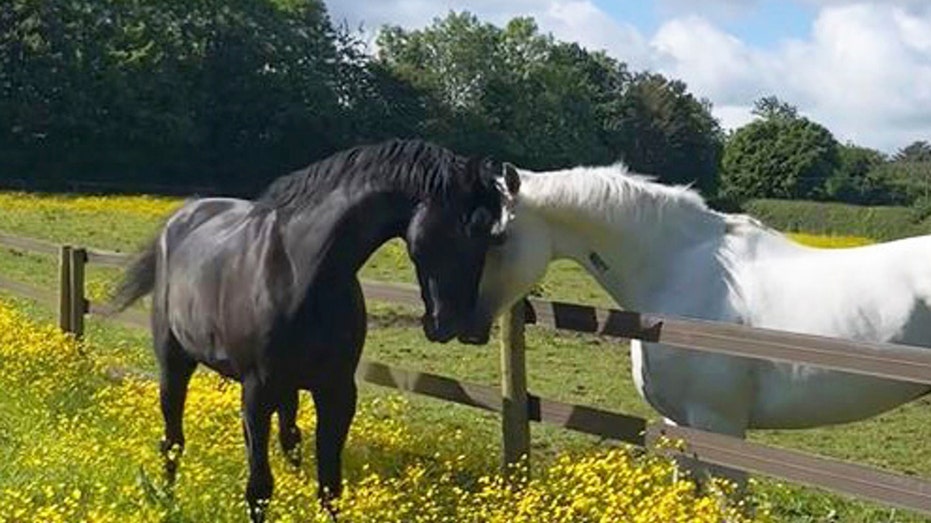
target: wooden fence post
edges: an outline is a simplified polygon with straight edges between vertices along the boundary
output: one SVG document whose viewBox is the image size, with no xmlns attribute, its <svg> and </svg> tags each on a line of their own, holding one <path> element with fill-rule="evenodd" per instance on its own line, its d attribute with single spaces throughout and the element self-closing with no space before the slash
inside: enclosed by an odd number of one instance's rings
<svg viewBox="0 0 931 523">
<path fill-rule="evenodd" d="M 71 250 L 70 261 L 70 283 L 69 281 L 71 306 L 70 305 L 71 322 L 70 327 L 75 336 L 79 338 L 83 336 L 84 330 L 84 318 L 87 311 L 87 301 L 85 298 L 85 270 L 87 259 L 87 250 L 84 248 L 76 248 Z"/>
<path fill-rule="evenodd" d="M 59 327 L 65 332 L 72 332 L 71 322 L 72 318 L 71 307 L 73 303 L 71 296 L 71 268 L 72 248 L 68 245 L 61 245 L 59 251 Z"/>
<path fill-rule="evenodd" d="M 505 476 L 512 485 L 519 484 L 522 479 L 529 478 L 529 465 L 530 433 L 525 354 L 524 323 L 525 319 L 524 304 L 522 300 L 501 317 L 501 347 L 502 411 L 503 444 L 504 450 L 503 464 Z M 522 462 L 527 467 L 522 478 L 514 475 L 517 471 L 513 466 Z"/>
</svg>

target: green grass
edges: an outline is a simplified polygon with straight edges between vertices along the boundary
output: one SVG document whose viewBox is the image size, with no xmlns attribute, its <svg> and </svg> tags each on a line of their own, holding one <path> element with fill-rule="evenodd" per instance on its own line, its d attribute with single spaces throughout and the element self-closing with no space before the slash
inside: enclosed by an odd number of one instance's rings
<svg viewBox="0 0 931 523">
<path fill-rule="evenodd" d="M 747 201 L 743 206 L 744 212 L 755 216 L 771 226 L 780 230 L 827 235 L 856 236 L 870 238 L 879 241 L 885 241 L 931 233 L 931 218 L 919 215 L 913 208 L 897 206 L 862 206 L 832 202 L 794 201 L 769 199 Z"/>
<path fill-rule="evenodd" d="M 638 395 L 631 380 L 629 357 L 626 344 L 597 337 L 561 333 L 530 327 L 528 331 L 528 380 L 532 393 L 563 401 L 597 406 L 654 419 L 656 414 Z M 861 423 L 803 431 L 761 431 L 751 434 L 753 440 L 876 465 L 926 477 L 931 476 L 931 414 L 927 398 Z M 499 354 L 496 341 L 481 347 L 453 344 L 439 345 L 426 342 L 408 310 L 380 304 L 371 307 L 373 322 L 365 349 L 365 357 L 403 368 L 433 372 L 476 383 L 498 385 Z M 156 232 L 161 220 L 100 212 L 61 216 L 56 213 L 17 211 L 14 219 L 0 211 L 0 230 L 53 241 L 129 251 Z M 927 520 L 901 511 L 852 501 L 811 489 L 782 486 L 765 480 L 758 490 L 778 502 L 777 515 L 787 522 L 841 521 L 871 522 Z M 495 415 L 422 397 L 410 396 L 416 411 L 410 422 L 426 428 L 439 425 L 466 430 L 475 437 L 497 443 L 500 439 L 500 423 Z M 94 318 L 87 319 L 87 338 L 99 350 L 111 350 L 140 368 L 154 370 L 146 331 L 122 328 Z M 610 306 L 612 300 L 579 267 L 566 261 L 553 264 L 540 286 L 543 297 Z M 53 289 L 58 278 L 55 259 L 0 249 L 0 275 Z M 402 243 L 394 240 L 379 250 L 361 272 L 365 278 L 413 283 L 413 274 Z M 602 444 L 598 439 L 535 424 L 533 431 L 534 460 L 545 460 L 559 450 L 579 450 Z M 93 267 L 87 281 L 102 286 L 118 274 L 113 270 Z M 17 301 L 34 318 L 55 321 L 52 311 L 22 300 Z M 0 399 L 0 423 L 17 419 L 17 413 L 5 411 Z M 365 384 L 363 394 L 384 394 L 385 389 Z M 4 433 L 0 427 L 0 443 Z"/>
</svg>

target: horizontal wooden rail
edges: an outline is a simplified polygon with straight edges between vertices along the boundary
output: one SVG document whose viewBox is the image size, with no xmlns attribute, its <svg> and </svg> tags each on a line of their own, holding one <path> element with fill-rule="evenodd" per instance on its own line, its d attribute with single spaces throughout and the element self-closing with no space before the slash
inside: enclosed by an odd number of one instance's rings
<svg viewBox="0 0 931 523">
<path fill-rule="evenodd" d="M 640 446 L 644 446 L 647 423 L 645 419 L 600 409 L 588 406 L 569 404 L 544 398 L 531 394 L 528 399 L 529 417 L 531 421 L 539 421 L 571 430 L 605 438 L 621 441 Z"/>
<path fill-rule="evenodd" d="M 118 313 L 114 314 L 110 308 L 92 302 L 88 302 L 88 312 L 94 315 L 107 317 L 127 326 L 142 328 L 149 328 L 150 324 L 150 317 L 149 313 L 135 309 L 127 309 Z"/>
<path fill-rule="evenodd" d="M 381 363 L 364 360 L 357 366 L 356 376 L 366 382 L 399 390 L 420 394 L 447 401 L 494 412 L 500 412 L 501 406 L 501 396 L 497 389 L 493 387 L 462 382 L 443 376 L 395 368 Z"/>
<path fill-rule="evenodd" d="M 21 237 L 4 233 L 0 233 L 0 245 L 10 248 L 24 251 L 58 256 L 60 249 L 60 245 L 55 243 L 36 239 Z"/>
<path fill-rule="evenodd" d="M 22 237 L 0 232 L 0 246 L 23 251 L 51 255 L 59 255 L 60 245 L 56 243 L 30 238 Z M 87 249 L 87 261 L 91 263 L 116 267 L 120 267 L 124 266 L 133 259 L 133 255 L 111 251 L 92 249 Z"/>
<path fill-rule="evenodd" d="M 35 301 L 49 306 L 56 307 L 59 301 L 57 294 L 31 285 L 19 282 L 0 276 L 0 289 Z"/>
<path fill-rule="evenodd" d="M 660 422 L 649 425 L 647 442 L 655 442 L 660 434 L 670 439 L 685 441 L 685 448 L 680 451 L 669 449 L 664 450 L 668 455 L 680 455 L 717 465 L 739 469 L 854 496 L 931 515 L 931 482 L 923 479 L 885 471 L 879 469 L 787 449 L 777 448 L 724 435 L 683 427 L 667 425 Z"/>
<path fill-rule="evenodd" d="M 604 309 L 580 305 L 531 299 L 532 312 L 527 315 L 533 323 L 558 329 L 659 342 L 682 348 L 791 363 L 803 363 L 843 371 L 911 382 L 931 383 L 931 349 L 898 344 L 862 342 L 749 327 L 741 325 L 635 312 Z"/>
<path fill-rule="evenodd" d="M 87 249 L 88 263 L 113 267 L 124 267 L 131 261 L 134 259 L 134 255 L 115 252 L 97 250 L 93 249 Z"/>
</svg>

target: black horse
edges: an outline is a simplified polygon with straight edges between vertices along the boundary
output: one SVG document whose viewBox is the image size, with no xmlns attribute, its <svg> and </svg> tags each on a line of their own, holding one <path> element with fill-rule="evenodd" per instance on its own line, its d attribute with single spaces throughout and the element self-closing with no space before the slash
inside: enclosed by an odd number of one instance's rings
<svg viewBox="0 0 931 523">
<path fill-rule="evenodd" d="M 485 160 L 464 158 L 426 141 L 394 141 L 347 150 L 274 181 L 256 201 L 214 198 L 193 200 L 177 211 L 127 271 L 112 301 L 113 310 L 122 310 L 151 291 L 154 347 L 160 368 L 160 399 L 166 432 L 161 444 L 169 482 L 174 479 L 178 456 L 183 448 L 182 414 L 189 380 L 198 362 L 242 383 L 243 426 L 250 470 L 246 494 L 252 520 L 261 522 L 274 485 L 267 457 L 271 415 L 277 410 L 281 445 L 292 461 L 299 462 L 300 433 L 295 423 L 299 389 L 311 391 L 317 410 L 316 449 L 319 496 L 326 506 L 341 493 L 341 452 L 356 408 L 355 372 L 366 335 L 366 311 L 357 271 L 375 250 L 392 237 L 404 237 L 416 270 L 425 307 L 422 327 L 429 341 L 446 342 L 459 335 L 472 310 L 488 245 L 503 233 L 520 182 L 512 167 Z"/>
</svg>

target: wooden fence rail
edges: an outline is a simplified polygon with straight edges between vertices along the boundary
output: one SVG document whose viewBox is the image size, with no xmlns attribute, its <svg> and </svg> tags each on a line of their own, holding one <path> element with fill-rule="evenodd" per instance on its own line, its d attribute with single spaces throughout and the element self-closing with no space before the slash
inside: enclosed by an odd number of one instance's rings
<svg viewBox="0 0 931 523">
<path fill-rule="evenodd" d="M 538 421 L 577 431 L 643 446 L 655 441 L 660 435 L 683 440 L 685 447 L 667 452 L 715 464 L 821 488 L 931 515 L 931 481 L 791 450 L 776 448 L 723 435 L 655 422 L 587 406 L 568 404 L 535 396 L 527 391 L 523 327 L 528 323 L 561 330 L 661 342 L 690 349 L 724 353 L 744 357 L 811 364 L 844 371 L 906 381 L 931 383 L 931 350 L 895 344 L 867 343 L 759 329 L 731 324 L 599 308 L 532 299 L 508 312 L 502 320 L 502 383 L 500 388 L 463 382 L 442 376 L 396 368 L 364 359 L 357 370 L 357 378 L 378 385 L 419 394 L 502 414 L 504 465 L 528 455 L 530 450 L 529 421 Z M 57 299 L 62 328 L 78 334 L 83 331 L 83 315 L 105 313 L 105 308 L 84 299 L 85 263 L 122 266 L 132 257 L 125 254 L 55 245 L 47 242 L 0 234 L 0 244 L 10 248 L 61 256 L 61 283 Z M 365 282 L 363 286 L 367 299 L 421 307 L 421 298 L 415 286 Z M 55 294 L 0 277 L 0 288 L 46 303 L 54 302 Z M 148 328 L 148 314 L 130 309 L 112 318 L 128 326 Z"/>
</svg>

